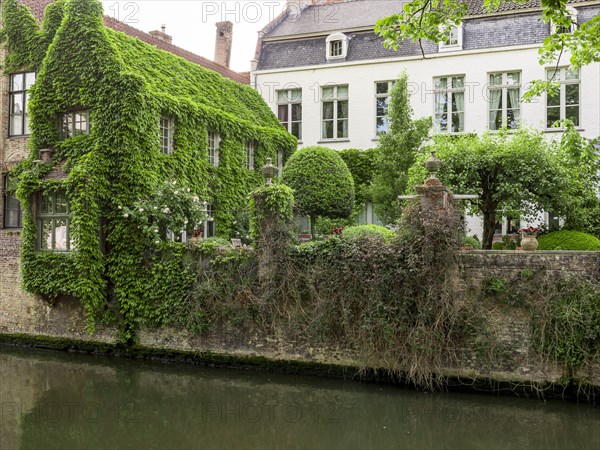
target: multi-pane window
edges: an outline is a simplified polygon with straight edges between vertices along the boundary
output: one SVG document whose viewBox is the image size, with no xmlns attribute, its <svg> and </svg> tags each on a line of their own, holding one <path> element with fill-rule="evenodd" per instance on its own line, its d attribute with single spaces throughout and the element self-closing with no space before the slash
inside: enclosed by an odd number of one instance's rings
<svg viewBox="0 0 600 450">
<path fill-rule="evenodd" d="M 3 224 L 4 228 L 22 228 L 22 223 L 21 210 L 20 203 L 16 197 L 17 182 L 17 178 L 13 177 L 6 173 L 3 177 L 3 189 L 4 193 L 3 197 Z"/>
<path fill-rule="evenodd" d="M 174 126 L 174 122 L 173 118 L 165 116 L 161 116 L 159 124 L 159 138 L 160 146 L 162 153 L 169 155 L 173 153 L 173 144 Z"/>
<path fill-rule="evenodd" d="M 489 107 L 489 130 L 498 130 L 504 127 L 511 129 L 516 129 L 520 123 L 520 100 L 521 76 L 520 72 L 505 72 L 490 74 L 489 79 L 488 93 Z"/>
<path fill-rule="evenodd" d="M 210 163 L 215 166 L 218 166 L 219 162 L 219 152 L 218 154 L 219 146 L 219 136 L 217 132 L 213 131 L 208 131 L 208 158 Z"/>
<path fill-rule="evenodd" d="M 90 134 L 90 115 L 88 110 L 84 110 L 82 111 L 73 111 L 60 114 L 59 118 L 60 130 L 60 138 L 65 139 L 76 136 Z"/>
<path fill-rule="evenodd" d="M 440 42 L 439 47 L 440 51 L 451 50 L 458 50 L 462 49 L 462 24 L 445 30 L 445 34 L 446 40 Z"/>
<path fill-rule="evenodd" d="M 343 44 L 342 40 L 334 40 L 329 42 L 329 57 L 341 57 L 343 54 Z"/>
<path fill-rule="evenodd" d="M 464 99 L 465 95 L 464 76 L 449 76 L 434 79 L 435 97 L 434 125 L 437 132 L 460 132 L 464 131 Z"/>
<path fill-rule="evenodd" d="M 390 92 L 394 85 L 394 81 L 388 81 L 384 82 L 376 82 L 376 134 L 378 135 L 389 132 L 389 118 L 388 116 L 390 99 Z"/>
<path fill-rule="evenodd" d="M 44 192 L 39 197 L 37 215 L 38 245 L 38 250 L 63 251 L 70 251 L 74 247 L 70 229 L 70 216 L 69 205 L 65 191 L 56 191 L 54 192 Z"/>
<path fill-rule="evenodd" d="M 556 122 L 566 120 L 571 120 L 577 127 L 580 123 L 580 87 L 579 70 L 567 68 L 560 68 L 558 69 L 551 69 L 547 70 L 547 79 L 553 81 L 560 83 L 559 91 L 553 95 L 547 94 L 547 104 L 546 111 L 547 119 L 546 123 L 548 128 L 552 127 Z"/>
<path fill-rule="evenodd" d="M 254 161 L 255 147 L 255 143 L 249 140 L 246 144 L 246 168 L 251 170 L 254 169 Z"/>
<path fill-rule="evenodd" d="M 302 90 L 300 89 L 277 90 L 278 117 L 282 125 L 292 134 L 300 140 L 302 139 Z"/>
<path fill-rule="evenodd" d="M 207 218 L 204 224 L 204 238 L 212 237 L 216 235 L 216 230 L 215 226 L 214 213 L 215 212 L 212 204 L 208 203 L 206 206 Z"/>
<path fill-rule="evenodd" d="M 348 85 L 341 85 L 339 86 L 330 86 L 322 88 L 322 139 L 335 139 L 348 138 Z"/>
<path fill-rule="evenodd" d="M 9 135 L 12 136 L 26 135 L 30 134 L 30 128 L 28 108 L 28 102 L 29 96 L 28 91 L 35 81 L 35 72 L 22 73 L 10 75 L 9 82 Z"/>
</svg>

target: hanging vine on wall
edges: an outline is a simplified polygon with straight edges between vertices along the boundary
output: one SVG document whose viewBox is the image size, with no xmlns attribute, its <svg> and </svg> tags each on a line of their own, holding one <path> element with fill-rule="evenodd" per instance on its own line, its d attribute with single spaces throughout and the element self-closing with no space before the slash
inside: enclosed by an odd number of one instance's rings
<svg viewBox="0 0 600 450">
<path fill-rule="evenodd" d="M 28 9 L 14 0 L 6 0 L 3 11 L 4 27 L 2 34 L 10 52 L 4 68 L 8 72 L 28 68 L 37 72 L 36 82 L 30 93 L 31 134 L 29 159 L 17 169 L 20 179 L 18 194 L 24 208 L 22 256 L 24 286 L 28 291 L 51 297 L 71 295 L 81 299 L 87 314 L 88 330 L 92 332 L 98 318 L 118 317 L 123 325 L 123 339 L 132 339 L 134 327 L 149 317 L 156 305 L 182 295 L 183 288 L 190 281 L 184 275 L 172 276 L 178 269 L 185 274 L 181 261 L 166 266 L 160 262 L 166 252 L 176 253 L 181 245 L 161 241 L 158 245 L 139 230 L 139 225 L 125 218 L 120 208 L 129 208 L 153 195 L 166 180 L 175 180 L 188 187 L 194 196 L 213 199 L 217 233 L 227 237 L 235 228 L 231 212 L 245 206 L 248 193 L 262 182 L 260 172 L 245 168 L 246 142 L 256 142 L 255 167 L 261 167 L 268 156 L 274 158 L 280 149 L 288 156 L 296 146 L 296 140 L 281 128 L 276 117 L 252 88 L 228 80 L 213 72 L 104 26 L 102 7 L 98 0 L 59 0 L 48 6 L 41 30 Z M 71 233 L 75 252 L 39 252 L 36 243 L 36 196 L 55 187 L 66 191 L 69 200 Z M 89 134 L 60 140 L 56 120 L 62 112 L 90 111 L 91 129 Z M 157 139 L 160 116 L 170 117 L 174 127 L 173 154 L 162 153 Z M 218 168 L 208 161 L 208 129 L 218 133 L 220 140 Z M 35 163 L 42 148 L 53 148 L 55 153 L 51 163 Z M 57 180 L 47 176 L 58 165 L 67 173 L 64 179 Z M 171 283 L 171 289 L 147 289 Z"/>
</svg>

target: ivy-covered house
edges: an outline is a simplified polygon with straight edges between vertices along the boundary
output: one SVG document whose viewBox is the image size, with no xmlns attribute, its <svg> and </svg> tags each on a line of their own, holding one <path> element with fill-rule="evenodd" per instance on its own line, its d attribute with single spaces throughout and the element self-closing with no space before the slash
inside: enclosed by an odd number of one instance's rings
<svg viewBox="0 0 600 450">
<path fill-rule="evenodd" d="M 237 214 L 246 206 L 248 193 L 262 182 L 260 170 L 269 156 L 281 165 L 296 146 L 296 139 L 286 132 L 255 90 L 104 25 L 102 7 L 98 0 L 58 0 L 48 5 L 41 29 L 31 11 L 16 0 L 4 1 L 3 34 L 8 52 L 4 68 L 7 73 L 36 73 L 27 91 L 29 98 L 29 158 L 11 171 L 11 179 L 19 179 L 16 193 L 21 202 L 23 228 L 21 249 L 23 282 L 28 291 L 52 297 L 67 295 L 81 299 L 92 324 L 99 311 L 110 310 L 131 323 L 143 315 L 143 304 L 181 295 L 183 279 L 179 259 L 165 256 L 179 254 L 184 244 L 168 242 L 176 233 L 163 233 L 161 241 L 151 241 L 123 211 L 152 196 L 168 181 L 207 201 L 211 222 L 204 225 L 204 233 L 230 237 L 239 225 Z"/>
</svg>

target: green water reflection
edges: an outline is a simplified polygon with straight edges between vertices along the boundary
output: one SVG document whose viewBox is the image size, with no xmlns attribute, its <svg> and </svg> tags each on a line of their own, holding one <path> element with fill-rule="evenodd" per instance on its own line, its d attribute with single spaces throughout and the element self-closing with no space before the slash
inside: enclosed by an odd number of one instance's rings
<svg viewBox="0 0 600 450">
<path fill-rule="evenodd" d="M 2 405 L 0 448 L 46 449 L 113 448 L 127 449 L 258 448 L 400 448 L 513 449 L 600 448 L 600 410 L 587 405 L 464 394 L 426 394 L 391 386 L 184 366 L 5 348 L 0 348 L 0 397 Z"/>
</svg>

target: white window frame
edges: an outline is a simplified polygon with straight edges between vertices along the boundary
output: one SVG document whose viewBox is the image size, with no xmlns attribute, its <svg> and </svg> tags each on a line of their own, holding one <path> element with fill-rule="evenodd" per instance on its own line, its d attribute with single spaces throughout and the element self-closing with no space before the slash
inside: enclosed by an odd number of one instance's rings
<svg viewBox="0 0 600 450">
<path fill-rule="evenodd" d="M 213 130 L 208 130 L 208 157 L 209 163 L 216 167 L 219 165 L 219 156 L 220 140 L 220 136 L 218 132 Z"/>
<path fill-rule="evenodd" d="M 276 91 L 277 101 L 277 115 L 280 122 L 289 133 L 294 135 L 293 130 L 294 124 L 298 124 L 298 133 L 297 138 L 300 142 L 302 138 L 302 88 L 298 87 Z M 300 120 L 293 121 L 293 105 L 300 105 Z M 279 114 L 279 110 L 281 106 L 286 106 L 288 121 L 283 122 Z M 285 99 L 286 100 L 280 99 L 282 93 L 284 93 Z M 299 92 L 299 96 L 294 94 Z"/>
<path fill-rule="evenodd" d="M 578 110 L 578 121 L 575 125 L 577 128 L 581 126 L 581 69 L 574 69 L 577 73 L 577 79 L 566 79 L 567 71 L 572 70 L 567 65 L 562 67 L 558 67 L 546 68 L 546 76 L 549 81 L 552 77 L 549 75 L 556 70 L 559 74 L 558 79 L 553 79 L 560 84 L 559 93 L 559 121 L 562 122 L 567 118 L 566 115 L 566 90 L 568 85 L 578 85 L 578 105 L 568 105 L 571 107 L 577 106 Z M 554 130 L 558 128 L 552 126 L 552 124 L 548 125 L 548 112 L 549 108 L 548 101 L 548 94 L 546 91 L 545 98 L 545 115 L 544 122 L 547 130 Z M 556 106 L 550 106 L 550 108 L 556 108 Z M 558 129 L 563 129 L 561 125 Z"/>
<path fill-rule="evenodd" d="M 214 211 L 213 207 L 211 203 L 206 203 L 206 209 L 207 219 L 203 223 L 203 238 L 206 239 L 210 237 L 216 236 L 216 225 L 214 217 Z M 208 231 L 209 229 L 209 224 L 212 229 L 212 233 L 209 235 Z"/>
<path fill-rule="evenodd" d="M 247 141 L 246 146 L 246 156 L 245 167 L 249 170 L 253 170 L 254 168 L 254 162 L 256 145 L 255 142 L 251 141 Z"/>
<path fill-rule="evenodd" d="M 519 70 L 507 70 L 509 71 L 497 72 L 492 72 L 488 73 L 488 129 L 495 132 L 501 128 L 507 128 L 508 124 L 508 90 L 518 88 L 519 108 L 518 106 L 519 115 L 519 119 L 515 127 L 509 128 L 510 129 L 517 129 L 520 127 L 522 119 L 522 111 L 520 99 L 521 98 L 522 78 L 522 72 Z M 501 90 L 501 104 L 502 106 L 501 110 L 502 122 L 501 127 L 497 129 L 492 129 L 490 125 L 491 123 L 491 115 L 492 111 L 491 106 L 491 91 L 495 90 Z M 519 76 L 519 84 L 510 84 L 508 81 L 508 75 L 513 73 L 517 73 Z M 495 75 L 502 75 L 502 83 L 499 85 L 491 85 L 491 77 Z M 511 110 L 517 109 L 513 107 Z"/>
<path fill-rule="evenodd" d="M 443 41 L 439 42 L 438 51 L 441 52 L 455 51 L 463 49 L 463 23 L 453 26 L 448 29 L 442 31 L 449 37 L 449 41 Z"/>
<path fill-rule="evenodd" d="M 395 80 L 389 80 L 385 81 L 376 81 L 374 85 L 375 91 L 375 135 L 377 139 L 381 134 L 386 134 L 389 130 L 390 123 L 389 120 L 389 105 L 391 97 L 391 91 L 395 84 Z M 382 99 L 388 98 L 387 107 L 388 109 L 386 114 L 382 116 L 378 115 L 378 100 L 384 98 Z M 385 117 L 387 120 L 387 127 L 386 131 L 378 131 L 378 119 L 381 117 Z M 386 93 L 377 93 L 377 85 L 385 83 L 388 85 Z"/>
<path fill-rule="evenodd" d="M 338 60 L 347 58 L 348 44 L 348 39 L 345 34 L 340 32 L 335 33 L 331 34 L 326 38 L 326 60 Z M 341 46 L 339 54 L 333 55 L 332 50 L 334 45 L 337 47 L 339 45 Z"/>
<path fill-rule="evenodd" d="M 434 93 L 433 112 L 433 129 L 436 134 L 452 134 L 463 133 L 466 129 L 466 103 L 464 100 L 466 100 L 466 76 L 463 74 L 457 74 L 455 75 L 450 75 L 435 77 L 433 80 Z M 447 103 L 450 109 L 446 113 L 448 116 L 450 125 L 452 124 L 452 103 L 453 105 L 452 96 L 459 91 L 463 93 L 463 125 L 462 130 L 454 131 L 447 125 L 445 130 L 438 129 L 436 119 L 437 112 L 436 111 L 436 106 L 437 94 L 443 93 L 447 94 Z M 463 88 L 453 88 L 452 81 L 453 78 L 463 78 Z M 446 89 L 436 89 L 436 80 L 446 79 Z M 452 86 L 449 89 L 448 86 Z"/>
<path fill-rule="evenodd" d="M 166 240 L 174 242 L 178 242 L 185 243 L 187 242 L 187 231 L 184 231 L 176 235 L 175 234 L 175 233 L 168 229 L 167 228 L 166 235 Z"/>
<path fill-rule="evenodd" d="M 326 85 L 321 87 L 321 119 L 320 123 L 321 129 L 321 141 L 344 141 L 349 140 L 349 84 L 341 84 L 339 85 Z M 343 102 L 347 102 L 348 117 L 340 119 L 338 117 L 338 102 Z M 333 119 L 324 119 L 324 115 L 323 112 L 325 103 L 333 103 Z M 338 137 L 338 120 L 344 120 L 348 123 L 346 136 Z M 331 138 L 325 136 L 323 125 L 326 121 L 328 122 L 333 121 L 333 137 Z M 347 90 L 347 95 L 344 97 L 340 97 L 337 90 L 341 87 L 345 87 Z M 329 97 L 325 98 L 324 89 L 333 88 L 333 94 Z"/>
<path fill-rule="evenodd" d="M 174 119 L 169 116 L 161 115 L 159 121 L 159 143 L 162 154 L 170 155 L 173 153 Z"/>
</svg>

